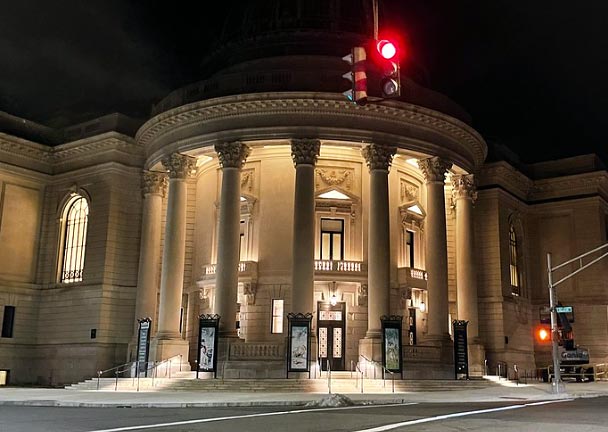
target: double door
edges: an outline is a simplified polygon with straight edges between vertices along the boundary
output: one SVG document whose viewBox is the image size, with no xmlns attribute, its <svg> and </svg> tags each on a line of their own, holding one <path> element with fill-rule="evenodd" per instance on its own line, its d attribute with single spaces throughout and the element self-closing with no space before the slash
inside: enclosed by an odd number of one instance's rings
<svg viewBox="0 0 608 432">
<path fill-rule="evenodd" d="M 346 305 L 343 301 L 334 305 L 324 302 L 318 302 L 317 315 L 318 319 L 317 322 L 319 350 L 319 355 L 321 362 L 321 369 L 327 372 L 328 366 L 334 371 L 345 370 L 345 313 Z"/>
</svg>

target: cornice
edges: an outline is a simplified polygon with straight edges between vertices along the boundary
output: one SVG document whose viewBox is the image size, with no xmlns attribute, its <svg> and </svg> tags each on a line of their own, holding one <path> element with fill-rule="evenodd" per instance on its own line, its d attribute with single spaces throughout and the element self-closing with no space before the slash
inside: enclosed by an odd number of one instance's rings
<svg viewBox="0 0 608 432">
<path fill-rule="evenodd" d="M 500 161 L 483 166 L 476 178 L 479 189 L 491 185 L 500 185 L 524 201 L 528 199 L 528 195 L 533 186 L 533 181 L 506 162 Z"/>
<path fill-rule="evenodd" d="M 143 148 L 132 138 L 116 132 L 110 132 L 60 145 L 54 147 L 50 147 L 9 135 L 0 132 L 0 161 L 6 161 L 27 168 L 50 174 L 55 172 L 84 167 L 83 159 L 92 160 L 105 154 L 112 153 L 112 159 L 120 159 L 124 162 L 133 161 L 135 157 L 136 164 L 143 165 Z M 109 161 L 106 157 L 103 162 Z"/>
<path fill-rule="evenodd" d="M 580 195 L 597 193 L 605 199 L 608 199 L 608 171 L 596 171 L 593 172 L 540 180 L 535 181 L 529 195 L 530 201 L 535 201 Z"/>
<path fill-rule="evenodd" d="M 173 148 L 167 151 L 184 151 L 201 146 L 205 139 L 194 140 L 195 131 L 191 135 L 186 130 L 193 125 L 201 125 L 256 116 L 296 115 L 300 118 L 307 116 L 307 124 L 315 128 L 315 121 L 335 124 L 335 120 L 348 118 L 351 123 L 367 128 L 372 139 L 385 133 L 387 140 L 399 139 L 403 142 L 418 142 L 418 147 L 412 150 L 434 154 L 438 151 L 458 153 L 460 164 L 466 165 L 466 169 L 474 170 L 482 166 L 487 153 L 487 148 L 483 139 L 474 129 L 457 119 L 433 110 L 402 102 L 384 102 L 380 104 L 355 105 L 333 94 L 324 93 L 286 92 L 284 93 L 261 93 L 222 97 L 191 103 L 162 113 L 152 118 L 141 127 L 136 136 L 137 142 L 144 146 L 148 157 L 155 162 L 162 157 L 163 146 L 172 144 L 177 141 L 188 142 L 189 148 Z M 442 143 L 427 142 L 411 135 L 414 130 L 419 135 L 442 137 Z M 382 144 L 399 145 L 395 142 L 385 142 Z M 367 120 L 367 126 L 362 126 L 361 120 Z M 349 132 L 353 132 L 350 126 Z"/>
</svg>

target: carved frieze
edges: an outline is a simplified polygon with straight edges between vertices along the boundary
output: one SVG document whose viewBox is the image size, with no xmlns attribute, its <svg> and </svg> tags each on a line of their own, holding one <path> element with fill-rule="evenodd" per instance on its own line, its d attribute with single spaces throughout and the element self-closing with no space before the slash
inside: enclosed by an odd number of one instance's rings
<svg viewBox="0 0 608 432">
<path fill-rule="evenodd" d="M 168 172 L 170 178 L 181 179 L 185 179 L 195 171 L 196 167 L 196 158 L 178 153 L 174 153 L 163 158 L 161 162 L 163 166 Z"/>
<path fill-rule="evenodd" d="M 410 202 L 419 201 L 419 188 L 414 184 L 402 178 L 400 181 L 400 194 L 401 202 Z"/>
<path fill-rule="evenodd" d="M 352 188 L 354 174 L 354 170 L 345 168 L 324 167 L 316 169 L 316 178 L 317 176 L 316 188 L 320 189 L 326 186 L 337 186 L 350 191 Z"/>
<path fill-rule="evenodd" d="M 388 146 L 377 144 L 372 144 L 365 146 L 362 150 L 362 154 L 370 171 L 375 170 L 384 170 L 388 171 L 390 167 L 396 151 L 396 147 Z"/>
<path fill-rule="evenodd" d="M 245 299 L 247 305 L 254 305 L 257 292 L 257 283 L 253 282 L 247 282 L 243 284 L 243 295 Z"/>
<path fill-rule="evenodd" d="M 241 191 L 245 193 L 252 194 L 254 190 L 255 172 L 252 168 L 241 172 Z"/>
<path fill-rule="evenodd" d="M 144 171 L 142 177 L 142 193 L 144 196 L 148 194 L 154 194 L 161 195 L 163 198 L 166 194 L 167 186 L 168 182 L 166 173 L 149 171 Z"/>
<path fill-rule="evenodd" d="M 444 182 L 447 171 L 452 167 L 452 163 L 438 157 L 430 157 L 432 158 L 421 159 L 418 161 L 418 165 L 424 176 L 426 183 L 435 182 Z"/>
<path fill-rule="evenodd" d="M 367 306 L 368 300 L 368 285 L 366 284 L 362 284 L 358 287 L 357 296 L 357 305 L 361 307 L 363 307 Z"/>
<path fill-rule="evenodd" d="M 229 142 L 217 143 L 215 146 L 215 151 L 217 152 L 220 165 L 223 168 L 242 168 L 250 152 L 250 148 L 239 141 Z"/>
<path fill-rule="evenodd" d="M 473 174 L 468 174 L 464 175 L 452 175 L 452 198 L 455 203 L 459 199 L 469 199 L 475 202 L 477 195 L 475 181 Z"/>
<path fill-rule="evenodd" d="M 306 165 L 315 165 L 320 151 L 320 141 L 317 139 L 292 139 L 291 144 L 291 150 L 293 162 L 296 166 L 301 164 Z"/>
</svg>

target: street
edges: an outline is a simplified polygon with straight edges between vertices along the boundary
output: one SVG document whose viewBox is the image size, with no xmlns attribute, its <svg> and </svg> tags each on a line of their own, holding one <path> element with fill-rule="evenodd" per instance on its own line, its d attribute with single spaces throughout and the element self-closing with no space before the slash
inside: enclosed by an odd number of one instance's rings
<svg viewBox="0 0 608 432">
<path fill-rule="evenodd" d="M 371 432 L 394 431 L 452 431 L 456 430 L 479 431 L 553 431 L 562 430 L 591 431 L 608 431 L 607 397 L 570 400 L 531 402 L 510 400 L 500 403 L 415 403 L 379 406 L 359 406 L 335 408 L 258 407 L 186 408 L 52 408 L 46 407 L 0 406 L 0 432 L 51 432 L 55 431 L 76 432 L 115 432 L 137 430 L 176 432 L 195 431 L 229 431 L 300 432 L 326 431 Z"/>
</svg>

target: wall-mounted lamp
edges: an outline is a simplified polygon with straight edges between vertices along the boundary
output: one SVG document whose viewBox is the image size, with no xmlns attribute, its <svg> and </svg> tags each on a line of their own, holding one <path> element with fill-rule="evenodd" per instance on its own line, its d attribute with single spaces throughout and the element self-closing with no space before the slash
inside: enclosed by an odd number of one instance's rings
<svg viewBox="0 0 608 432">
<path fill-rule="evenodd" d="M 419 307 L 420 312 L 425 313 L 426 311 L 426 306 L 425 302 L 420 302 Z"/>
<path fill-rule="evenodd" d="M 331 289 L 330 304 L 333 306 L 337 305 L 338 299 L 336 295 L 336 283 L 334 280 L 331 284 L 331 286 L 330 291 Z"/>
</svg>

